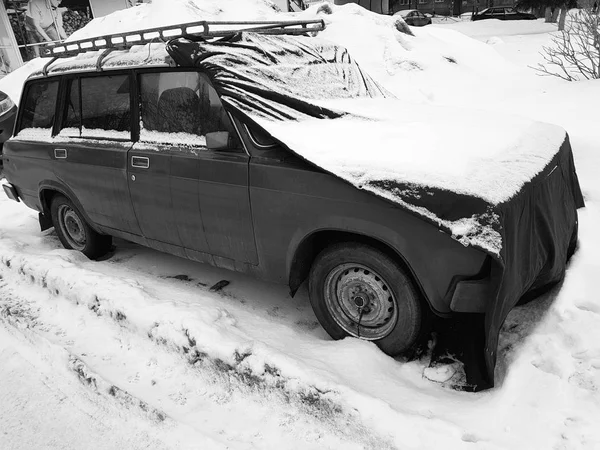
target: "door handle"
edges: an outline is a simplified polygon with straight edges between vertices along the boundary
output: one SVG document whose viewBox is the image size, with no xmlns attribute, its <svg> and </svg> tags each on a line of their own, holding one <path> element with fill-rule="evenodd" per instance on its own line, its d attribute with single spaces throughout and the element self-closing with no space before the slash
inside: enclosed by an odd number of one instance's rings
<svg viewBox="0 0 600 450">
<path fill-rule="evenodd" d="M 131 161 L 131 165 L 132 167 L 141 168 L 145 168 L 145 169 L 149 168 L 149 158 L 147 157 L 136 156 L 132 156 Z"/>
<path fill-rule="evenodd" d="M 56 159 L 66 159 L 67 157 L 67 150 L 65 149 L 54 149 L 54 155 Z"/>
</svg>

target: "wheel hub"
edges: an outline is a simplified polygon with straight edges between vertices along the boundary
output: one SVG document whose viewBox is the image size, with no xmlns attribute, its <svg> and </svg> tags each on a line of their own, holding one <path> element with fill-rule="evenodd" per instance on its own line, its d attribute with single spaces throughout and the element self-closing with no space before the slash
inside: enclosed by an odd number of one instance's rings
<svg viewBox="0 0 600 450">
<path fill-rule="evenodd" d="M 60 206 L 58 211 L 59 223 L 65 237 L 71 247 L 76 250 L 83 250 L 86 244 L 86 237 L 84 225 L 78 214 L 69 206 L 64 204 Z"/>
<path fill-rule="evenodd" d="M 357 264 L 344 264 L 338 266 L 330 272 L 326 279 L 325 286 L 325 298 L 328 309 L 336 323 L 352 336 L 358 337 L 369 340 L 376 340 L 381 339 L 389 334 L 395 325 L 397 318 L 398 310 L 396 301 L 386 281 L 370 268 Z"/>
</svg>

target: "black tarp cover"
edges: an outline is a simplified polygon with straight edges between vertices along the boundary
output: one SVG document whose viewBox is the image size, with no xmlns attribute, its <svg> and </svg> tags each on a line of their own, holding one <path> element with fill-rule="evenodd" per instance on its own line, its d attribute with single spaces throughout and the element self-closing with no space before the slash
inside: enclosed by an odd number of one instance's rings
<svg viewBox="0 0 600 450">
<path fill-rule="evenodd" d="M 492 386 L 499 332 L 508 313 L 525 293 L 559 281 L 564 275 L 568 249 L 577 225 L 577 209 L 584 204 L 575 169 L 570 145 L 567 136 L 552 158 L 540 172 L 524 185 L 516 195 L 498 204 L 492 204 L 474 196 L 430 186 L 420 187 L 428 195 L 414 195 L 415 185 L 403 185 L 401 180 L 375 179 L 372 192 L 390 193 L 382 196 L 415 213 L 425 208 L 443 220 L 433 220 L 427 215 L 422 217 L 452 235 L 442 221 L 476 217 L 483 232 L 498 234 L 500 244 L 497 249 L 477 245 L 477 239 L 468 240 L 469 244 L 479 248 L 492 256 L 491 282 L 493 295 L 485 315 L 485 337 L 474 336 L 482 342 L 478 347 L 479 359 L 472 370 L 479 373 L 470 377 L 480 389 Z M 321 106 L 310 100 L 393 97 L 371 79 L 354 61 L 346 50 L 322 40 L 308 37 L 272 36 L 243 33 L 232 38 L 215 42 L 194 42 L 184 39 L 173 40 L 167 44 L 167 51 L 179 66 L 198 67 L 207 73 L 222 100 L 253 122 L 258 117 L 276 121 L 295 121 L 309 118 L 334 119 L 344 117 L 345 112 Z M 394 199 L 395 192 L 412 192 L 411 198 Z M 285 139 L 279 138 L 286 145 Z"/>
</svg>

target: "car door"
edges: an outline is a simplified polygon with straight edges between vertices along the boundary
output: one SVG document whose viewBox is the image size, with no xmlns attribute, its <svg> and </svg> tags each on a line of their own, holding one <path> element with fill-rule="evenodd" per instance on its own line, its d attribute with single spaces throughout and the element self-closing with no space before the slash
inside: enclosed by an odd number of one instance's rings
<svg viewBox="0 0 600 450">
<path fill-rule="evenodd" d="M 248 187 L 248 156 L 244 151 L 216 92 L 204 74 L 194 70 L 163 70 L 142 71 L 138 75 L 141 111 L 141 126 L 138 143 L 130 151 L 130 170 L 135 179 L 130 179 L 130 187 L 137 216 L 145 236 L 182 247 L 188 257 L 203 260 L 208 253 L 217 265 L 233 268 L 236 262 L 254 264 L 258 262 L 254 237 Z M 224 136 L 228 137 L 222 148 L 210 148 L 207 141 L 212 136 Z M 158 223 L 153 221 L 158 213 L 164 217 Z M 148 190 L 157 188 L 161 191 L 150 195 Z"/>
<path fill-rule="evenodd" d="M 62 82 L 61 115 L 57 135 L 53 138 L 51 156 L 54 160 L 54 171 L 56 177 L 62 185 L 67 187 L 76 198 L 92 221 L 101 226 L 129 234 L 141 235 L 129 196 L 127 177 L 127 152 L 132 147 L 130 81 L 130 76 L 126 73 L 73 76 L 65 77 Z"/>
<path fill-rule="evenodd" d="M 425 26 L 428 22 L 428 21 L 427 17 L 423 14 L 419 12 L 417 12 L 416 15 L 416 22 L 417 26 Z"/>
<path fill-rule="evenodd" d="M 517 12 L 514 8 L 505 8 L 505 20 L 517 20 L 521 19 L 521 14 Z"/>
</svg>

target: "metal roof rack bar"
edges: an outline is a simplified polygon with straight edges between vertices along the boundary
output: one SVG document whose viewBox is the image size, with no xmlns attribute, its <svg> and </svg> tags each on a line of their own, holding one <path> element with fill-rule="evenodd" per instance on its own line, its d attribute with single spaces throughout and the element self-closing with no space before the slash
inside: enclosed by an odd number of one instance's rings
<svg viewBox="0 0 600 450">
<path fill-rule="evenodd" d="M 241 32 L 252 32 L 256 33 L 278 35 L 282 34 L 295 35 L 321 31 L 325 29 L 325 24 L 323 20 L 297 20 L 293 21 L 199 21 L 169 26 L 159 27 L 96 37 L 54 45 L 48 45 L 41 48 L 42 56 L 59 58 L 73 56 L 84 52 L 108 49 L 125 49 L 133 46 L 166 41 L 174 38 L 190 36 L 204 38 L 225 37 Z"/>
</svg>

